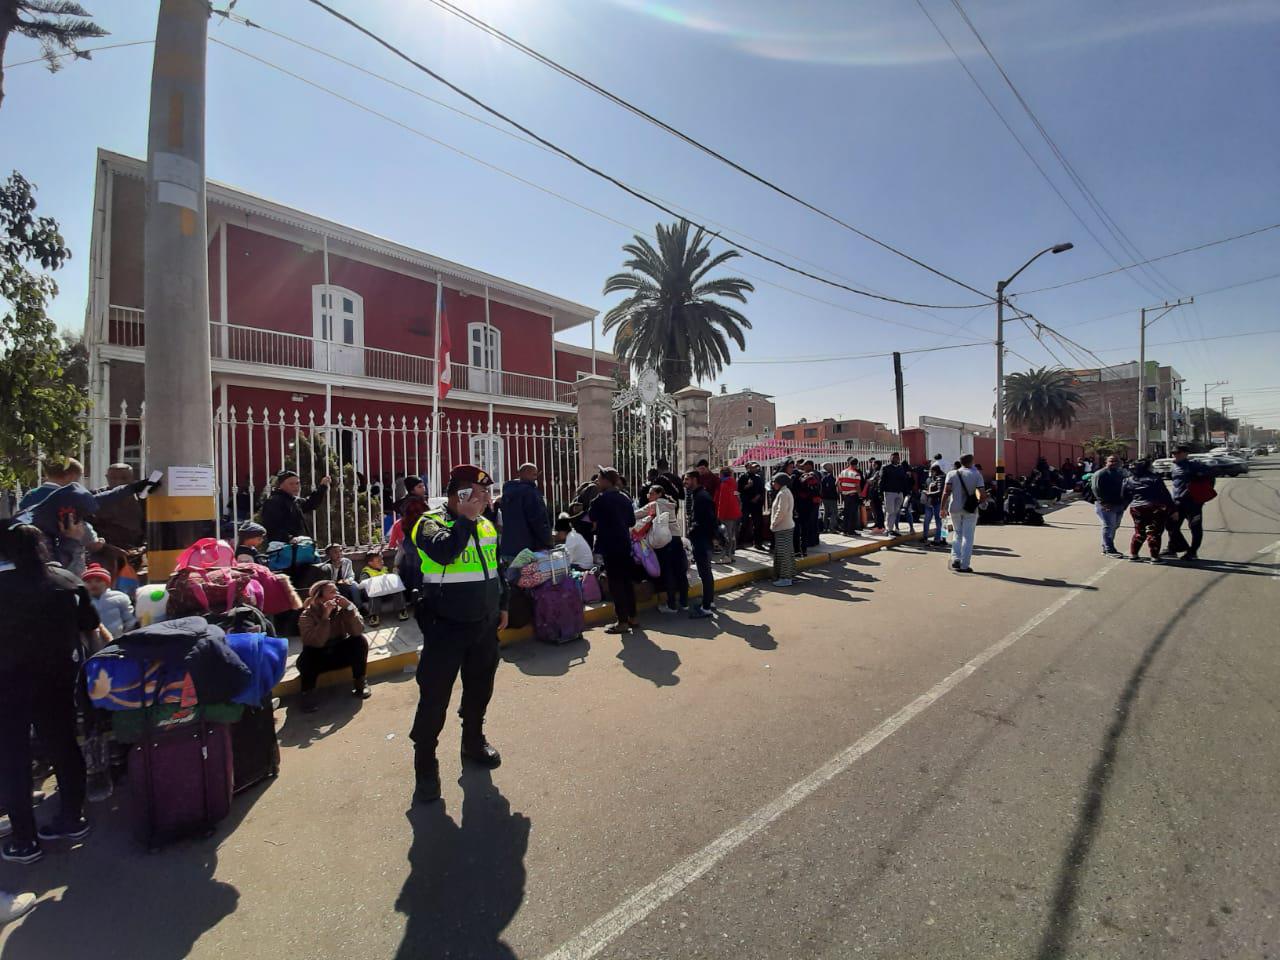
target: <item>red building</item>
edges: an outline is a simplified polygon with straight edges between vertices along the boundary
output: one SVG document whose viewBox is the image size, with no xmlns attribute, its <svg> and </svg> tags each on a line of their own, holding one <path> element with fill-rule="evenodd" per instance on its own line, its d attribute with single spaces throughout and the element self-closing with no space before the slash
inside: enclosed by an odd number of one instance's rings
<svg viewBox="0 0 1280 960">
<path fill-rule="evenodd" d="M 557 335 L 588 323 L 594 327 L 595 309 L 210 181 L 207 186 L 211 361 L 218 477 L 224 503 L 234 490 L 260 490 L 313 422 L 327 431 L 344 459 L 366 478 L 389 479 L 429 473 L 438 285 L 441 290 L 451 353 L 452 387 L 441 407 L 442 473 L 453 463 L 473 459 L 503 478 L 524 459 L 541 460 L 551 455 L 544 439 L 553 432 L 562 439 L 576 410 L 574 382 L 584 374 L 616 375 L 613 356 L 561 342 Z M 146 420 L 140 416 L 147 317 L 143 304 L 145 162 L 101 149 L 98 153 L 86 337 L 90 352 L 93 414 L 90 477 L 101 478 L 107 464 L 118 459 L 141 464 Z"/>
</svg>

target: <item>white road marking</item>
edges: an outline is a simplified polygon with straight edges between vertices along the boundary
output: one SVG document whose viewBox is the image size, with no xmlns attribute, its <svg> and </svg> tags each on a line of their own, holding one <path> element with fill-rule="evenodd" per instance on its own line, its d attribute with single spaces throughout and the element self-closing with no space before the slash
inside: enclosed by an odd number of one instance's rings
<svg viewBox="0 0 1280 960">
<path fill-rule="evenodd" d="M 600 954 L 609 944 L 712 869 L 721 860 L 843 772 L 975 672 L 1027 635 L 1104 577 L 1116 564 L 1107 564 L 1092 575 L 1083 584 L 1060 597 L 1022 625 L 980 653 L 821 766 L 736 825 L 638 891 L 555 950 L 545 956 L 543 960 L 588 960 Z"/>
<path fill-rule="evenodd" d="M 1280 581 L 1280 539 L 1270 545 L 1258 551 L 1258 555 L 1277 554 L 1277 562 L 1271 578 L 1276 581 Z"/>
</svg>

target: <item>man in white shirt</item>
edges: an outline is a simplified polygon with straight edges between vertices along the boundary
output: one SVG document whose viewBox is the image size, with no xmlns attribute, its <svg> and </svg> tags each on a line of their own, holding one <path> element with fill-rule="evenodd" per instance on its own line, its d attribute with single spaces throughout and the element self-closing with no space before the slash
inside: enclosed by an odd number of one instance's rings
<svg viewBox="0 0 1280 960">
<path fill-rule="evenodd" d="M 554 531 L 556 541 L 564 545 L 570 565 L 576 569 L 589 570 L 594 566 L 594 557 L 590 546 L 582 534 L 573 529 L 569 516 L 561 513 L 556 522 Z"/>
<path fill-rule="evenodd" d="M 946 492 L 943 497 L 942 510 L 943 517 L 951 516 L 954 533 L 951 555 L 951 568 L 961 573 L 972 573 L 970 563 L 973 549 L 977 517 L 977 504 L 986 497 L 985 482 L 981 472 L 973 468 L 973 455 L 967 454 L 961 458 L 959 469 L 950 470 L 946 478 Z"/>
</svg>

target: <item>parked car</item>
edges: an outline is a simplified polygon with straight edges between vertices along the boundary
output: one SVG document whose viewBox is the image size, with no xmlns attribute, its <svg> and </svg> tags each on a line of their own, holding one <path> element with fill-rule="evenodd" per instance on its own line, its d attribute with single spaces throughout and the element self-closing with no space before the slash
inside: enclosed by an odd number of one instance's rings
<svg viewBox="0 0 1280 960">
<path fill-rule="evenodd" d="M 1195 454 L 1192 458 L 1210 467 L 1215 476 L 1235 477 L 1247 472 L 1247 464 L 1237 459 L 1208 454 Z"/>
<path fill-rule="evenodd" d="M 1264 447 L 1258 447 L 1253 451 L 1255 456 L 1264 456 L 1268 454 L 1268 448 Z"/>
<path fill-rule="evenodd" d="M 1171 475 L 1174 462 L 1173 458 L 1160 458 L 1153 461 L 1151 465 L 1151 471 L 1158 476 L 1167 477 Z"/>
</svg>

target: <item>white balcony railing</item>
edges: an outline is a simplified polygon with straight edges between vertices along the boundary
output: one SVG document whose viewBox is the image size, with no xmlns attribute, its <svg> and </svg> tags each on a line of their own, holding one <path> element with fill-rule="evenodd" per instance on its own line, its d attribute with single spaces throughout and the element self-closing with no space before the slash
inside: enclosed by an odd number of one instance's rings
<svg viewBox="0 0 1280 960">
<path fill-rule="evenodd" d="M 211 358 L 263 366 L 330 373 L 431 388 L 435 382 L 435 363 L 432 358 L 369 347 L 333 344 L 302 335 L 245 326 L 210 324 Z M 565 381 L 508 371 L 493 371 L 452 362 L 451 373 L 453 390 L 514 399 L 574 404 L 574 385 Z M 139 348 L 145 345 L 144 311 L 136 308 L 110 306 L 108 321 L 108 342 L 121 346 Z"/>
</svg>

